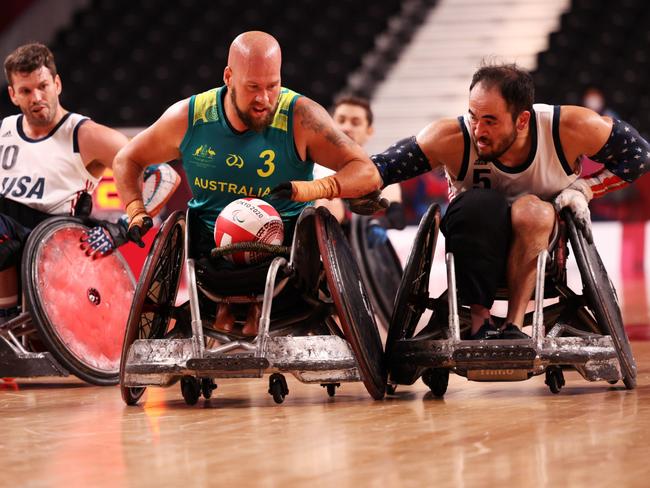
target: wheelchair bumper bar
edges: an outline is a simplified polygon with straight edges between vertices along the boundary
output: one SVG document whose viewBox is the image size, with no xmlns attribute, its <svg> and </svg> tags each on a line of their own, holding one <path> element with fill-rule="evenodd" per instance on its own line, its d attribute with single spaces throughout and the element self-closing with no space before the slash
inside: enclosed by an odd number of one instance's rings
<svg viewBox="0 0 650 488">
<path fill-rule="evenodd" d="M 334 336 L 285 336 L 267 338 L 265 351 L 259 356 L 249 352 L 230 354 L 214 354 L 207 350 L 203 351 L 202 357 L 196 357 L 192 339 L 136 340 L 130 347 L 125 370 L 124 386 L 132 387 L 153 385 L 166 386 L 185 375 L 218 378 L 261 377 L 264 373 L 279 372 L 291 372 L 298 380 L 308 383 L 360 381 L 361 377 L 350 346 L 344 339 Z"/>
</svg>

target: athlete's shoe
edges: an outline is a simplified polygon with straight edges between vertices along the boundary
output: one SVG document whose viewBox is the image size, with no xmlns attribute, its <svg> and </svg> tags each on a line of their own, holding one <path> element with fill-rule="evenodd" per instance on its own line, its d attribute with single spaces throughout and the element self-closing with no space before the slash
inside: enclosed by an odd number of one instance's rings
<svg viewBox="0 0 650 488">
<path fill-rule="evenodd" d="M 484 322 L 475 334 L 470 335 L 470 340 L 477 340 L 496 339 L 500 338 L 500 333 L 498 329 L 486 319 Z"/>
<path fill-rule="evenodd" d="M 532 338 L 525 333 L 518 327 L 512 323 L 508 323 L 500 332 L 500 339 L 529 339 Z"/>
</svg>

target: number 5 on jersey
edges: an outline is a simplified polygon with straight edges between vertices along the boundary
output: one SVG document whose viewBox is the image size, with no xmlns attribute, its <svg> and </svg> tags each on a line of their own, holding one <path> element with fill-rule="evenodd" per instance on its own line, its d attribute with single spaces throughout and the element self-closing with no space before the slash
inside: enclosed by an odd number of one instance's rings
<svg viewBox="0 0 650 488">
<path fill-rule="evenodd" d="M 476 188 L 490 189 L 491 185 L 491 181 L 489 177 L 491 170 L 488 168 L 476 168 L 473 172 L 473 187 Z"/>
</svg>

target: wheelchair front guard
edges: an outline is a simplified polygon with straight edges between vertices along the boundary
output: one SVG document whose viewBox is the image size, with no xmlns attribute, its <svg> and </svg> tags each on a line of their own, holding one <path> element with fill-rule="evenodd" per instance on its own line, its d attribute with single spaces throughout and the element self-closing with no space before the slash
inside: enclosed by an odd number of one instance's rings
<svg viewBox="0 0 650 488">
<path fill-rule="evenodd" d="M 88 382 L 99 386 L 116 385 L 119 380 L 119 362 L 128 309 L 135 287 L 135 281 L 128 265 L 119 252 L 96 260 L 90 259 L 80 247 L 80 238 L 86 226 L 79 218 L 61 216 L 45 220 L 32 231 L 25 245 L 21 267 L 22 295 L 21 314 L 0 326 L 0 377 L 15 377 L 67 376 L 71 373 Z"/>
<path fill-rule="evenodd" d="M 122 398 L 129 405 L 136 404 L 148 386 L 168 386 L 180 379 L 183 396 L 188 404 L 196 403 L 201 394 L 209 399 L 216 378 L 262 377 L 266 373 L 271 373 L 269 392 L 279 404 L 288 392 L 282 373 L 289 372 L 302 382 L 323 384 L 331 396 L 340 382 L 362 381 L 373 398 L 378 399 L 384 396 L 386 377 L 382 347 L 372 310 L 346 239 L 335 219 L 324 209 L 306 208 L 297 223 L 289 261 L 283 257 L 275 257 L 269 265 L 263 294 L 259 333 L 251 340 L 209 330 L 210 337 L 218 339 L 221 344 L 215 348 L 206 348 L 204 334 L 208 332 L 201 317 L 200 294 L 195 271 L 195 259 L 185 258 L 189 287 L 189 320 L 186 305 L 175 306 L 184 255 L 189 257 L 189 227 L 183 214 L 176 212 L 164 223 L 155 239 L 138 283 L 125 334 L 120 373 Z M 279 272 L 299 283 L 313 304 L 316 312 L 298 318 L 296 324 L 302 333 L 313 322 L 312 335 L 286 335 L 286 326 L 279 334 L 271 330 L 271 308 L 276 289 L 275 282 Z M 323 315 L 335 312 L 340 321 L 341 330 L 329 317 L 330 335 L 323 335 Z M 327 289 L 318 286 L 323 277 L 319 254 L 322 258 Z"/>
<path fill-rule="evenodd" d="M 413 384 L 420 375 L 435 396 L 443 396 L 446 391 L 450 371 L 476 381 L 504 381 L 523 380 L 542 373 L 546 373 L 546 383 L 553 393 L 558 393 L 564 384 L 562 368 L 573 367 L 588 381 L 607 380 L 611 385 L 622 379 L 628 390 L 636 386 L 636 366 L 624 327 L 615 292 L 593 243 L 589 243 L 575 225 L 572 214 L 566 210 L 561 213 L 567 236 L 562 238 L 554 256 L 559 264 L 551 281 L 552 295 L 559 297 L 559 302 L 544 308 L 547 251 L 538 257 L 534 312 L 526 314 L 525 325 L 532 324 L 533 334 L 531 340 L 461 340 L 461 333 L 470 327 L 469 309 L 457 305 L 453 254 L 446 254 L 448 290 L 437 298 L 429 298 L 429 278 L 440 222 L 440 209 L 433 204 L 421 220 L 396 301 L 386 345 L 387 365 L 389 372 L 389 393 L 398 384 Z M 578 295 L 566 285 L 565 261 L 567 237 L 577 261 L 583 284 L 583 295 Z M 415 330 L 422 315 L 426 309 L 433 311 L 429 323 L 416 335 Z"/>
</svg>

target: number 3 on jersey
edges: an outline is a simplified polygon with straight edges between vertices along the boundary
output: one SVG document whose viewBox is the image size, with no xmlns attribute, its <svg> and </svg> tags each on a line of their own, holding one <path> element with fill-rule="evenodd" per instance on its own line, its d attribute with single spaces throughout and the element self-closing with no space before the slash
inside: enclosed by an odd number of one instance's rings
<svg viewBox="0 0 650 488">
<path fill-rule="evenodd" d="M 257 169 L 257 174 L 261 177 L 269 177 L 275 170 L 275 164 L 274 160 L 275 156 L 275 151 L 268 149 L 261 152 L 259 156 L 260 158 L 264 159 L 264 166 L 268 169 Z"/>
<path fill-rule="evenodd" d="M 490 189 L 491 185 L 491 181 L 489 177 L 491 170 L 488 168 L 476 168 L 473 172 L 473 188 L 477 188 Z"/>
</svg>

